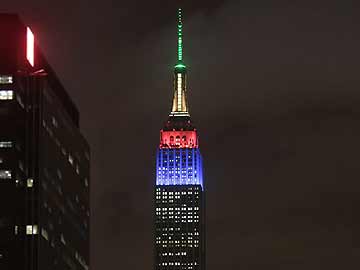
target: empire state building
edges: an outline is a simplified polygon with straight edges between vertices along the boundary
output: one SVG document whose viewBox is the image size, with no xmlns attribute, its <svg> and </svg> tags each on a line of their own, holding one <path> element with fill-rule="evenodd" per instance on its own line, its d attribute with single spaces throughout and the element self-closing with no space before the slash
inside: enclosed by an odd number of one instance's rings
<svg viewBox="0 0 360 270">
<path fill-rule="evenodd" d="M 155 232 L 154 236 L 155 256 L 155 270 L 205 270 L 205 195 L 202 164 L 197 131 L 192 122 L 189 111 L 187 97 L 187 68 L 183 60 L 183 35 L 182 12 L 179 8 L 178 15 L 178 25 L 177 29 L 178 43 L 177 62 L 174 68 L 174 90 L 172 109 L 166 122 L 160 133 L 160 143 L 157 152 L 157 163 L 155 194 Z"/>
</svg>

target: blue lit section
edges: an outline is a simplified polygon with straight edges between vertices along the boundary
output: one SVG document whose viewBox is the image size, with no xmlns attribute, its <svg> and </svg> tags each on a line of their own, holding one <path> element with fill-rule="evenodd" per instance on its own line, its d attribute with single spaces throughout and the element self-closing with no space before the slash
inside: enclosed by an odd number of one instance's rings
<svg viewBox="0 0 360 270">
<path fill-rule="evenodd" d="M 201 185 L 203 190 L 203 179 L 202 162 L 202 158 L 200 152 L 198 148 L 181 148 L 179 149 L 158 149 L 157 156 L 157 168 L 156 185 L 162 186 L 171 185 Z"/>
</svg>

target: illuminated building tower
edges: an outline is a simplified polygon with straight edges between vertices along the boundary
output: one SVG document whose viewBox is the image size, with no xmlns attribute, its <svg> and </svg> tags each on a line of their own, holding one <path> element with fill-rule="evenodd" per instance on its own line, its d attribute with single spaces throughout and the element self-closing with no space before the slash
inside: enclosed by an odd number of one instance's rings
<svg viewBox="0 0 360 270">
<path fill-rule="evenodd" d="M 205 269 L 205 207 L 204 186 L 202 168 L 202 158 L 200 153 L 197 132 L 191 120 L 188 108 L 186 83 L 187 69 L 183 61 L 183 30 L 181 8 L 178 14 L 178 61 L 174 69 L 174 93 L 172 109 L 168 119 L 160 133 L 160 144 L 157 153 L 157 164 L 155 196 L 155 270 L 165 270 L 169 269 L 180 270 L 197 269 L 201 270 Z"/>
<path fill-rule="evenodd" d="M 15 14 L 0 14 L 0 130 L 0 270 L 43 270 L 47 269 L 58 270 L 70 269 L 89 270 L 89 168 L 90 164 L 89 147 L 79 128 L 79 114 L 77 109 L 38 48 L 35 37 L 29 27 L 25 26 Z"/>
</svg>

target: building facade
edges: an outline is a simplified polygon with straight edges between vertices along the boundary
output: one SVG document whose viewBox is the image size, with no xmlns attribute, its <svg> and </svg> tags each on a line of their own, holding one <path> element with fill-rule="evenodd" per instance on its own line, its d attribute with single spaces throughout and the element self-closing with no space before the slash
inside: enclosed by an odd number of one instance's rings
<svg viewBox="0 0 360 270">
<path fill-rule="evenodd" d="M 178 60 L 174 70 L 174 92 L 172 109 L 168 119 L 160 133 L 160 143 L 157 153 L 157 164 L 155 194 L 155 270 L 205 270 L 205 194 L 203 176 L 202 159 L 199 148 L 199 144 L 197 131 L 190 117 L 187 100 L 187 68 L 183 60 L 183 34 L 182 13 L 180 8 L 178 15 Z"/>
<path fill-rule="evenodd" d="M 89 270 L 89 254 L 90 206 L 89 202 L 90 170 L 90 149 L 79 128 L 79 112 L 37 46 L 36 40 L 30 28 L 23 24 L 17 15 L 9 14 L 0 14 L 0 31 L 1 35 L 0 50 L 0 193 L 0 270 Z"/>
</svg>

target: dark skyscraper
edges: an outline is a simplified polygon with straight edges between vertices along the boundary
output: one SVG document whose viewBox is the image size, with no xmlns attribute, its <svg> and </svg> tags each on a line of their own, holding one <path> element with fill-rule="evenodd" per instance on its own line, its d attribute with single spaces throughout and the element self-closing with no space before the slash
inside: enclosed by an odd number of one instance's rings
<svg viewBox="0 0 360 270">
<path fill-rule="evenodd" d="M 168 119 L 160 133 L 160 144 L 157 154 L 157 169 L 155 195 L 155 270 L 175 269 L 180 270 L 197 269 L 201 270 L 205 269 L 205 203 L 204 186 L 202 170 L 202 160 L 200 152 L 197 131 L 192 122 L 189 113 L 186 95 L 187 90 L 186 83 L 187 69 L 183 61 L 183 30 L 181 9 L 178 15 L 178 61 L 174 69 L 174 93 L 172 109 Z"/>
<path fill-rule="evenodd" d="M 89 146 L 79 130 L 79 114 L 77 109 L 38 48 L 33 34 L 30 28 L 25 26 L 15 14 L 0 14 L 0 31 L 1 35 L 0 50 L 0 213 L 0 270 L 31 270 L 50 269 L 54 270 L 77 269 L 89 270 L 89 180 L 90 157 Z"/>
</svg>

